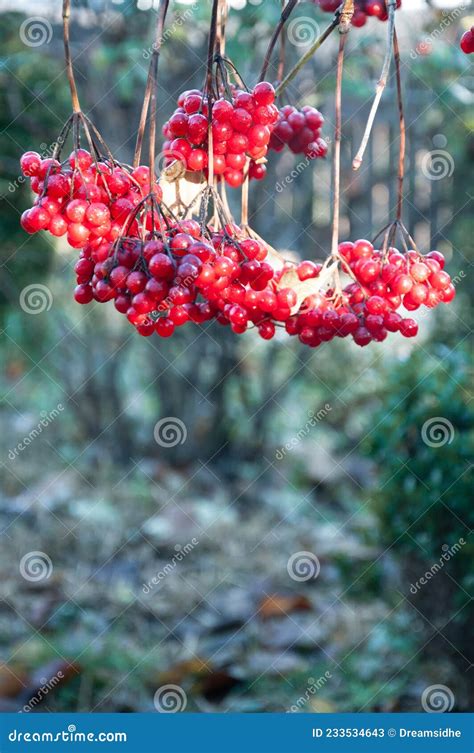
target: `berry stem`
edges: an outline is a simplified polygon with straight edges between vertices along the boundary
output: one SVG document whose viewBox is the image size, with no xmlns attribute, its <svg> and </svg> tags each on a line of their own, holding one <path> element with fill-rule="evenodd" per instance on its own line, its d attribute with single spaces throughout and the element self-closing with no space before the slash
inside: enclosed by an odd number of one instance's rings
<svg viewBox="0 0 474 753">
<path fill-rule="evenodd" d="M 241 224 L 244 228 L 248 226 L 249 202 L 249 182 L 248 165 L 247 167 L 246 175 L 242 185 L 241 202 Z"/>
<path fill-rule="evenodd" d="M 397 220 L 401 221 L 403 206 L 403 189 L 405 173 L 406 137 L 406 125 L 404 112 L 403 95 L 401 80 L 400 51 L 396 29 L 394 27 L 393 40 L 393 45 L 396 77 L 398 110 L 399 114 L 400 136 L 399 161 L 398 166 L 398 185 L 397 208 Z"/>
<path fill-rule="evenodd" d="M 340 164 L 342 129 L 342 83 L 345 45 L 350 25 L 350 21 L 354 8 L 354 4 L 353 0 L 346 0 L 340 17 L 342 22 L 340 29 L 339 46 L 337 64 L 335 102 L 335 133 L 333 159 L 333 176 L 334 196 L 331 253 L 334 258 L 338 257 L 339 230 L 340 214 Z"/>
<path fill-rule="evenodd" d="M 288 73 L 281 83 L 278 86 L 275 91 L 276 97 L 280 96 L 305 64 L 311 59 L 313 55 L 321 46 L 324 42 L 339 25 L 340 12 L 338 9 L 331 23 L 314 42 L 308 50 Z"/>
<path fill-rule="evenodd" d="M 155 36 L 152 49 L 152 54 L 149 67 L 147 80 L 140 118 L 135 149 L 134 155 L 133 166 L 138 167 L 140 160 L 146 123 L 151 99 L 155 96 L 155 108 L 156 106 L 156 80 L 158 60 L 161 47 L 164 24 L 169 3 L 169 0 L 161 0 L 157 18 L 157 22 Z M 152 164 L 150 164 L 150 173 L 152 169 Z M 156 121 L 156 114 L 154 119 Z"/>
<path fill-rule="evenodd" d="M 272 54 L 276 43 L 283 30 L 285 24 L 296 5 L 299 0 L 288 0 L 287 4 L 282 10 L 279 21 L 271 37 L 264 59 L 260 75 L 258 80 L 262 82 L 265 78 Z"/>
<path fill-rule="evenodd" d="M 63 36 L 66 70 L 70 88 L 73 111 L 77 113 L 81 111 L 74 73 L 70 47 L 70 0 L 63 0 L 63 12 L 62 16 L 63 20 Z"/>
<path fill-rule="evenodd" d="M 225 55 L 226 40 L 225 31 L 228 13 L 228 6 L 227 2 L 221 2 L 218 12 L 218 22 L 216 30 L 216 44 L 218 48 L 220 57 L 224 57 Z"/>
<path fill-rule="evenodd" d="M 212 69 L 214 60 L 217 34 L 217 29 L 218 13 L 221 2 L 221 0 L 213 0 L 211 20 L 209 35 L 207 62 L 207 90 L 208 98 L 211 99 L 212 95 Z M 209 104 L 209 112 L 212 108 L 210 102 Z"/>
<path fill-rule="evenodd" d="M 354 172 L 360 169 L 369 140 L 380 102 L 387 83 L 392 55 L 393 43 L 395 27 L 395 20 L 396 0 L 388 0 L 388 21 L 387 48 L 381 74 L 376 88 L 375 95 L 369 115 L 361 144 L 352 165 Z"/>
</svg>

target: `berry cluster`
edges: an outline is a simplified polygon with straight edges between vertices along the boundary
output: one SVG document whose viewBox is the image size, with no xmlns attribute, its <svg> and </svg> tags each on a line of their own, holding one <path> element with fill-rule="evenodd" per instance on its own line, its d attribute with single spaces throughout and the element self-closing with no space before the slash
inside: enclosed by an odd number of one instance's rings
<svg viewBox="0 0 474 753">
<path fill-rule="evenodd" d="M 279 118 L 270 137 L 269 148 L 280 153 L 286 144 L 294 154 L 303 153 L 310 159 L 314 159 L 326 156 L 328 149 L 327 142 L 320 136 L 320 131 L 324 123 L 324 118 L 318 110 L 309 106 L 305 106 L 300 110 L 290 105 L 285 105 L 279 112 Z"/>
<path fill-rule="evenodd" d="M 233 87 L 231 94 L 232 100 L 221 98 L 213 102 L 211 117 L 213 157 L 213 170 L 215 175 L 223 177 L 229 186 L 238 187 L 243 183 L 247 169 L 250 178 L 263 179 L 267 168 L 260 161 L 266 155 L 272 130 L 278 118 L 278 108 L 274 105 L 275 93 L 272 84 L 260 81 L 250 93 Z M 182 93 L 177 100 L 178 107 L 162 129 L 166 140 L 162 149 L 170 162 L 179 159 L 189 171 L 206 171 L 208 166 L 208 153 L 209 105 L 207 96 L 201 91 L 194 89 Z"/>
<path fill-rule="evenodd" d="M 75 248 L 83 248 L 90 242 L 111 242 L 119 236 L 127 218 L 148 191 L 150 177 L 148 167 L 142 166 L 132 170 L 104 161 L 96 163 L 90 153 L 83 149 L 76 149 L 63 164 L 52 158 L 43 159 L 36 152 L 30 151 L 23 154 L 20 163 L 23 174 L 30 178 L 32 191 L 38 195 L 33 206 L 22 214 L 21 225 L 26 232 L 31 233 L 46 230 L 58 237 L 66 234 L 69 245 Z M 155 185 L 157 200 L 161 199 L 161 189 Z"/>
<path fill-rule="evenodd" d="M 88 244 L 82 251 L 75 268 L 78 283 L 75 292 L 75 300 L 83 305 L 95 300 L 101 302 L 114 301 L 116 309 L 125 315 L 141 335 L 148 336 L 154 332 L 163 337 L 171 336 L 176 328 L 188 322 L 201 323 L 212 319 L 229 326 L 238 334 L 245 332 L 249 324 L 255 324 L 264 340 L 274 335 L 275 327 L 269 318 L 270 311 L 275 318 L 283 320 L 290 316 L 290 307 L 296 303 L 296 292 L 289 290 L 278 290 L 270 283 L 276 277 L 273 267 L 264 261 L 269 251 L 262 242 L 242 236 L 237 226 L 228 226 L 221 230 L 203 235 L 199 224 L 194 220 L 183 220 L 172 224 L 168 223 L 164 231 L 158 230 L 146 241 L 131 237 L 124 238 L 115 243 Z"/>
<path fill-rule="evenodd" d="M 302 343 L 315 347 L 336 337 L 344 337 L 351 335 L 356 344 L 364 346 L 373 341 L 382 342 L 390 332 L 398 332 L 405 337 L 415 337 L 418 331 L 418 325 L 413 318 L 404 318 L 398 311 L 402 305 L 408 311 L 414 311 L 422 305 L 432 308 L 442 302 L 447 303 L 453 300 L 456 293 L 449 274 L 444 271 L 444 256 L 433 250 L 424 257 L 414 250 L 401 255 L 396 248 L 389 248 L 386 253 L 375 249 L 369 241 L 359 240 L 354 243 L 345 241 L 338 246 L 344 269 L 355 279 L 338 296 L 331 290 L 309 296 L 303 303 L 301 309 L 286 322 L 286 330 L 291 335 L 297 335 Z M 310 262 L 303 262 L 298 269 L 299 279 L 305 279 Z M 303 276 L 300 270 L 304 266 Z"/>
<path fill-rule="evenodd" d="M 460 46 L 462 50 L 466 54 L 470 54 L 474 53 L 474 26 L 473 26 L 463 34 L 460 41 Z"/>
<path fill-rule="evenodd" d="M 415 337 L 419 328 L 412 318 L 403 318 L 397 310 L 402 306 L 411 312 L 423 304 L 431 308 L 442 302 L 447 303 L 454 299 L 455 291 L 448 274 L 443 271 L 444 257 L 436 250 L 423 257 L 413 250 L 404 255 L 392 247 L 385 255 L 366 240 L 340 244 L 339 252 L 343 265 L 355 280 L 337 294 L 334 289 L 319 290 L 319 279 L 323 266 L 306 260 L 295 266 L 288 263 L 277 271 L 268 261 L 268 248 L 259 240 L 246 237 L 235 224 L 204 234 L 195 219 L 168 224 L 165 231 L 156 231 L 150 239 L 125 238 L 114 244 L 92 243 L 82 250 L 75 268 L 77 278 L 76 301 L 83 304 L 113 300 L 117 310 L 125 315 L 141 335 L 148 336 L 154 333 L 167 338 L 179 327 L 189 322 L 201 324 L 212 319 L 231 328 L 234 333 L 242 334 L 250 327 L 256 327 L 262 339 L 272 339 L 278 326 L 284 326 L 288 335 L 297 335 L 301 343 L 315 347 L 336 337 L 350 336 L 360 346 L 385 340 L 389 332 L 399 332 L 405 337 Z M 301 282 L 314 280 L 313 291 L 301 300 L 296 287 L 287 282 L 288 272 Z"/>
<path fill-rule="evenodd" d="M 386 21 L 388 17 L 387 5 L 385 0 L 355 0 L 355 11 L 352 20 L 352 24 L 356 27 L 361 27 L 365 25 L 368 17 L 375 17 L 382 21 Z M 324 11 L 333 13 L 339 8 L 341 4 L 340 0 L 315 0 L 316 4 Z M 397 0 L 396 6 L 398 9 L 401 5 L 401 0 Z"/>
</svg>

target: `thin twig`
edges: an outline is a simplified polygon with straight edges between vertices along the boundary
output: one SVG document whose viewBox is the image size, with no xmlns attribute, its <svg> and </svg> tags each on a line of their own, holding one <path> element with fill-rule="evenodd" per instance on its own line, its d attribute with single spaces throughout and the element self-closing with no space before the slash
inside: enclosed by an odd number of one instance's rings
<svg viewBox="0 0 474 753">
<path fill-rule="evenodd" d="M 212 69 L 214 58 L 216 41 L 218 12 L 220 4 L 220 0 L 213 0 L 213 4 L 209 37 L 207 61 L 207 89 L 208 99 L 212 93 Z M 211 110 L 211 106 L 209 104 L 209 110 Z"/>
<path fill-rule="evenodd" d="M 70 48 L 70 36 L 69 32 L 70 20 L 70 0 L 63 0 L 63 35 L 66 70 L 70 88 L 73 111 L 76 112 L 80 112 L 81 110 L 75 79 Z"/>
<path fill-rule="evenodd" d="M 280 33 L 279 58 L 277 72 L 277 80 L 278 85 L 282 81 L 284 72 L 285 62 L 285 54 L 286 40 L 286 36 L 283 28 Z M 285 0 L 281 0 L 283 8 Z"/>
<path fill-rule="evenodd" d="M 354 171 L 358 170 L 362 164 L 365 151 L 367 147 L 373 126 L 379 105 L 386 86 L 392 57 L 393 41 L 395 26 L 395 20 L 396 0 L 388 0 L 388 11 L 389 17 L 388 21 L 387 44 L 387 48 L 380 78 L 377 85 L 375 95 L 361 144 L 352 165 Z"/>
<path fill-rule="evenodd" d="M 167 11 L 168 10 L 169 0 L 161 0 L 160 8 L 158 12 L 155 36 L 152 49 L 152 55 L 149 67 L 145 92 L 141 111 L 133 162 L 133 166 L 137 167 L 140 161 L 147 116 L 151 99 L 155 86 L 154 81 L 156 78 L 156 72 L 158 63 L 158 59 L 162 41 L 163 29 Z"/>
<path fill-rule="evenodd" d="M 305 64 L 310 60 L 313 55 L 321 46 L 324 42 L 338 26 L 341 12 L 337 11 L 334 18 L 331 23 L 315 41 L 304 55 L 300 59 L 290 71 L 284 79 L 279 85 L 276 90 L 276 96 L 279 96 L 286 88 Z"/>
<path fill-rule="evenodd" d="M 335 100 L 335 133 L 333 159 L 333 180 L 334 190 L 333 217 L 332 233 L 331 252 L 333 256 L 337 256 L 339 239 L 340 203 L 340 160 L 342 128 L 342 81 L 345 43 L 347 37 L 347 33 L 341 33 L 339 41 L 339 47 L 337 63 L 336 89 Z"/>
<path fill-rule="evenodd" d="M 218 15 L 218 24 L 216 32 L 217 39 L 216 41 L 220 56 L 223 57 L 225 56 L 225 46 L 226 44 L 225 31 L 228 13 L 228 5 L 226 0 L 225 2 L 221 2 Z"/>
<path fill-rule="evenodd" d="M 398 166 L 398 184 L 397 207 L 397 220 L 401 220 L 403 207 L 403 189 L 405 173 L 406 137 L 406 127 L 403 100 L 403 93 L 401 81 L 400 51 L 396 29 L 394 29 L 393 40 L 393 44 L 397 90 L 397 98 L 399 115 L 400 133 L 399 161 Z"/>
<path fill-rule="evenodd" d="M 285 24 L 296 5 L 299 0 L 289 0 L 282 11 L 279 21 L 272 35 L 265 55 L 260 75 L 258 80 L 262 82 L 265 78 L 272 54 L 276 43 L 282 31 Z"/>
</svg>

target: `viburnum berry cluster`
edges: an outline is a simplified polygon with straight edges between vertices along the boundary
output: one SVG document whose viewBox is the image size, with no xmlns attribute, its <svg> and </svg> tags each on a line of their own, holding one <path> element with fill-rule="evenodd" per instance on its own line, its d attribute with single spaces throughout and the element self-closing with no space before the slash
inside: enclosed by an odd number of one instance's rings
<svg viewBox="0 0 474 753">
<path fill-rule="evenodd" d="M 156 38 L 137 136 L 133 167 L 117 162 L 92 122 L 80 109 L 69 50 L 68 12 L 64 12 L 66 61 L 74 110 L 58 138 L 52 157 L 45 158 L 29 150 L 21 157 L 21 168 L 36 196 L 33 206 L 22 214 L 21 224 L 29 234 L 45 229 L 55 236 L 65 236 L 70 246 L 77 250 L 75 300 L 81 304 L 114 302 L 115 309 L 126 317 L 140 335 L 168 337 L 186 323 L 201 324 L 213 320 L 239 334 L 254 328 L 263 340 L 272 340 L 278 329 L 313 348 L 331 340 L 350 336 L 359 347 L 385 340 L 390 332 L 414 338 L 419 326 L 408 314 L 424 306 L 429 309 L 452 301 L 456 293 L 441 253 L 434 250 L 423 256 L 401 221 L 402 211 L 405 139 L 401 139 L 397 219 L 385 227 L 382 248 L 366 240 L 338 243 L 339 225 L 342 69 L 345 35 L 339 44 L 333 172 L 335 191 L 331 253 L 323 263 L 287 261 L 248 226 L 247 178 L 264 178 L 267 150 L 282 151 L 285 147 L 312 160 L 327 155 L 327 145 L 320 133 L 325 120 L 317 109 L 306 105 L 299 109 L 290 105 L 277 109 L 273 85 L 261 79 L 250 92 L 231 62 L 223 56 L 222 38 L 217 44 L 218 0 L 214 0 L 205 87 L 182 92 L 177 101 L 178 107 L 163 127 L 165 164 L 179 160 L 189 172 L 201 173 L 203 187 L 189 204 L 185 204 L 178 189 L 174 211 L 167 206 L 155 175 L 156 74 L 157 58 L 168 3 L 161 2 Z M 387 2 L 358 0 L 352 24 L 362 26 L 368 16 L 387 19 Z M 244 183 L 241 227 L 234 222 L 225 198 L 224 183 L 237 188 Z M 150 126 L 148 167 L 140 164 L 146 121 Z M 60 162 L 61 150 L 71 130 L 75 147 L 67 159 Z M 267 53 L 260 78 L 264 79 L 266 66 L 285 17 L 284 11 Z M 340 0 L 317 0 L 321 9 L 332 12 L 340 8 Z M 360 165 L 369 136 L 373 115 L 355 162 Z M 404 252 L 392 246 L 399 232 Z M 91 150 L 81 148 L 81 129 Z M 462 47 L 471 50 L 472 38 Z"/>
<path fill-rule="evenodd" d="M 455 296 L 455 289 L 448 273 L 444 271 L 445 259 L 439 251 L 432 251 L 423 257 L 418 251 L 410 250 L 403 255 L 394 247 L 379 251 L 367 240 L 339 243 L 338 254 L 342 262 L 342 267 L 354 280 L 338 293 L 333 288 L 309 296 L 304 302 L 300 310 L 287 321 L 286 330 L 291 335 L 297 335 L 302 343 L 315 347 L 336 337 L 344 337 L 351 335 L 357 345 L 364 346 L 373 341 L 382 342 L 390 332 L 398 332 L 405 337 L 415 337 L 419 329 L 415 319 L 403 317 L 399 310 L 414 311 L 423 305 L 432 309 L 440 303 L 449 303 Z M 304 261 L 298 268 L 298 274 L 301 279 L 320 274 L 323 267 Z"/>
<path fill-rule="evenodd" d="M 474 26 L 473 26 L 463 34 L 460 41 L 460 46 L 462 50 L 466 54 L 470 54 L 474 53 Z"/>
<path fill-rule="evenodd" d="M 274 105 L 275 91 L 270 83 L 261 80 L 251 92 L 233 87 L 229 89 L 230 99 L 222 97 L 211 103 L 211 116 L 209 110 L 210 101 L 206 93 L 196 89 L 185 91 L 178 97 L 178 107 L 162 129 L 166 140 L 162 148 L 170 163 L 178 158 L 190 172 L 207 172 L 209 147 L 209 122 L 212 130 L 213 173 L 221 177 L 233 188 L 243 184 L 247 171 L 250 178 L 261 179 L 265 176 L 266 168 L 262 161 L 267 152 L 272 130 L 279 117 L 278 108 Z"/>
<path fill-rule="evenodd" d="M 386 0 L 355 0 L 355 11 L 351 21 L 352 25 L 356 27 L 361 27 L 365 25 L 369 17 L 375 17 L 382 21 L 387 21 L 388 17 L 388 10 Z M 315 0 L 316 3 L 323 11 L 333 13 L 339 9 L 341 5 L 340 0 Z M 397 9 L 401 7 L 401 0 L 397 0 L 396 5 Z"/>
<path fill-rule="evenodd" d="M 20 163 L 24 176 L 30 178 L 31 189 L 37 196 L 33 206 L 22 213 L 21 224 L 25 232 L 32 233 L 47 229 L 55 237 L 66 235 L 69 245 L 75 248 L 83 248 L 90 242 L 111 242 L 120 235 L 124 223 L 132 211 L 147 193 L 150 182 L 150 169 L 144 165 L 131 170 L 110 161 L 96 161 L 91 153 L 84 149 L 76 149 L 62 164 L 55 158 L 42 158 L 37 152 L 29 151 L 22 156 Z M 162 195 L 161 188 L 155 184 L 154 189 L 158 201 Z"/>
<path fill-rule="evenodd" d="M 309 159 L 325 157 L 328 151 L 328 146 L 326 142 L 321 136 L 321 129 L 324 123 L 324 118 L 316 108 L 309 106 L 303 106 L 299 111 L 295 106 L 286 105 L 279 110 L 279 117 L 270 137 L 269 148 L 277 152 L 281 152 L 286 144 L 294 154 L 303 153 Z"/>
<path fill-rule="evenodd" d="M 145 240 L 129 236 L 107 243 L 93 241 L 82 250 L 75 268 L 77 279 L 75 298 L 80 304 L 113 301 L 116 308 L 144 337 L 156 333 L 162 337 L 170 337 L 177 328 L 189 322 L 200 324 L 213 319 L 240 335 L 254 327 L 264 340 L 272 339 L 278 327 L 283 327 L 290 336 L 297 335 L 301 343 L 315 347 L 336 337 L 350 336 L 360 346 L 385 340 L 389 332 L 398 332 L 405 337 L 415 337 L 419 328 L 414 320 L 400 315 L 399 310 L 413 311 L 423 305 L 432 308 L 442 302 L 448 303 L 454 298 L 455 290 L 450 278 L 444 270 L 444 256 L 435 250 L 424 256 L 413 250 L 403 254 L 396 249 L 378 250 L 367 240 L 339 244 L 337 260 L 330 265 L 304 261 L 299 263 L 285 262 L 276 267 L 265 243 L 231 222 L 219 228 L 204 227 L 192 219 L 169 222 L 162 217 L 155 230 L 148 232 Z M 352 278 L 353 282 L 338 290 L 339 264 Z"/>
</svg>

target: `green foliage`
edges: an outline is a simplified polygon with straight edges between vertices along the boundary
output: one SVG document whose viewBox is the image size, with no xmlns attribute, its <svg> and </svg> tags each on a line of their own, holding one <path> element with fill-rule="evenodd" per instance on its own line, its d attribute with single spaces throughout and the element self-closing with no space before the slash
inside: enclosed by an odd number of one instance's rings
<svg viewBox="0 0 474 753">
<path fill-rule="evenodd" d="M 433 357 L 427 357 L 426 351 L 418 350 L 403 364 L 398 365 L 388 377 L 383 403 L 373 417 L 373 429 L 365 443 L 365 450 L 378 465 L 379 482 L 376 497 L 376 509 L 381 522 L 381 534 L 385 546 L 392 546 L 394 552 L 429 564 L 439 561 L 444 545 L 453 546 L 461 537 L 467 542 L 449 562 L 449 573 L 467 590 L 473 579 L 468 570 L 474 548 L 468 534 L 474 525 L 474 511 L 471 498 L 472 470 L 471 461 L 474 442 L 473 411 L 469 404 L 469 385 L 472 375 L 467 352 L 459 347 L 450 351 L 439 349 Z M 427 422 L 436 418 L 430 430 Z M 435 424 L 445 428 L 435 431 Z"/>
</svg>

